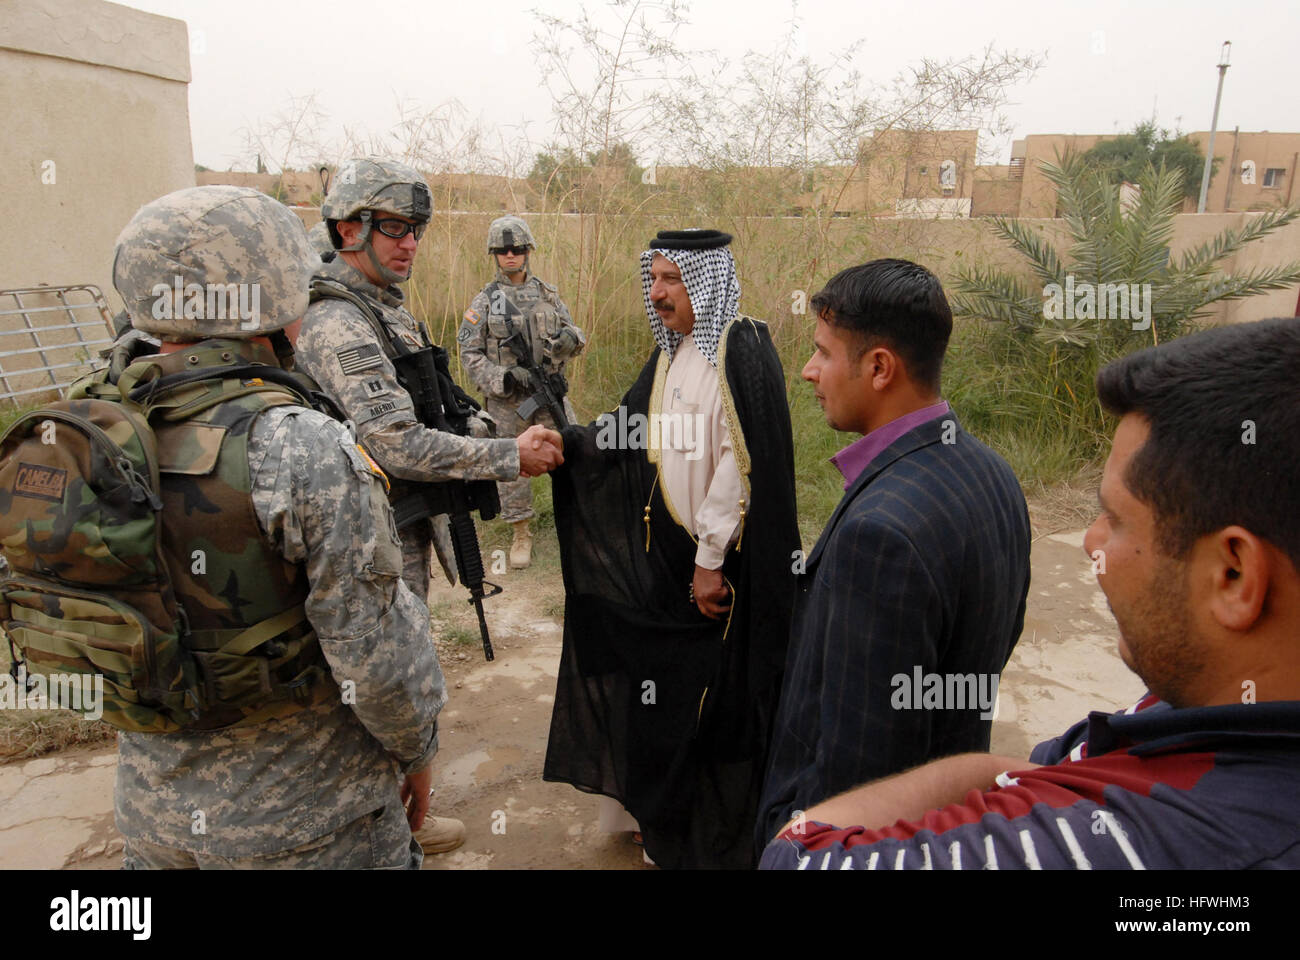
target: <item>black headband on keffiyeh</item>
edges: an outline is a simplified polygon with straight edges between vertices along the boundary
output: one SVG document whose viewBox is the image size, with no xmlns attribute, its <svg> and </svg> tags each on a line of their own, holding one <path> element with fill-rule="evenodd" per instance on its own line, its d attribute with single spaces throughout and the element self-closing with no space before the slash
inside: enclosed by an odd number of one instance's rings
<svg viewBox="0 0 1300 960">
<path fill-rule="evenodd" d="M 670 359 L 684 336 L 667 328 L 655 310 L 649 294 L 652 285 L 651 266 L 655 254 L 663 255 L 680 269 L 695 317 L 695 323 L 691 333 L 695 344 L 711 365 L 716 367 L 718 344 L 724 325 L 738 314 L 740 289 L 732 255 L 726 247 L 732 236 L 713 230 L 686 230 L 682 231 L 661 231 L 650 243 L 650 248 L 641 254 L 643 297 L 648 319 L 656 342 Z"/>
</svg>

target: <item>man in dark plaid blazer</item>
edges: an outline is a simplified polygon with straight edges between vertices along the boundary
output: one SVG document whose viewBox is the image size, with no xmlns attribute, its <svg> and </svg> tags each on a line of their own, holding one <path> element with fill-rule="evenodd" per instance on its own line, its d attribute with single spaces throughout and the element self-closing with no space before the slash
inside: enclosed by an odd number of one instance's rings
<svg viewBox="0 0 1300 960">
<path fill-rule="evenodd" d="M 963 430 L 939 392 L 941 365 L 952 326 L 951 312 L 938 279 L 920 265 L 901 260 L 878 260 L 840 272 L 810 301 L 818 315 L 814 353 L 804 370 L 832 427 L 864 436 L 831 459 L 845 476 L 845 492 L 799 576 L 784 683 L 755 837 L 761 849 L 798 812 L 850 787 L 953 753 L 987 750 L 998 677 L 1021 633 L 1030 573 L 1030 530 L 1025 500 L 1013 471 L 1001 457 Z"/>
</svg>

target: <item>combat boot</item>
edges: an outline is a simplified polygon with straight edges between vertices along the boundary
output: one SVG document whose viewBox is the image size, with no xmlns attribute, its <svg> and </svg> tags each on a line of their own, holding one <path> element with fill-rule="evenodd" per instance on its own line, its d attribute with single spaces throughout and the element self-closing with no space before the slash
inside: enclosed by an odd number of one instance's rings
<svg viewBox="0 0 1300 960">
<path fill-rule="evenodd" d="M 425 854 L 431 855 L 450 851 L 462 845 L 465 837 L 465 829 L 463 823 L 457 819 L 427 815 L 420 829 L 413 834 Z"/>
<path fill-rule="evenodd" d="M 532 538 L 529 519 L 513 523 L 514 535 L 509 558 L 511 568 L 516 569 L 527 568 L 531 562 Z"/>
</svg>

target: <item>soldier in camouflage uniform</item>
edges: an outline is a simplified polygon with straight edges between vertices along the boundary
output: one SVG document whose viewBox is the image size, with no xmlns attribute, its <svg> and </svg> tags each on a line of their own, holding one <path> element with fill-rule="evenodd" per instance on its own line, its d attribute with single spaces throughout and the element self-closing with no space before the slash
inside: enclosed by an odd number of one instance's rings
<svg viewBox="0 0 1300 960">
<path fill-rule="evenodd" d="M 399 284 L 409 278 L 419 239 L 432 213 L 431 197 L 426 183 L 416 170 L 390 160 L 369 158 L 353 160 L 339 171 L 321 210 L 338 256 L 318 269 L 318 282 L 334 286 L 353 301 L 329 296 L 316 300 L 308 310 L 296 349 L 298 368 L 313 378 L 353 424 L 358 438 L 393 480 L 390 497 L 396 500 L 412 491 L 411 483 L 451 480 L 508 480 L 539 475 L 561 463 L 559 434 L 539 426 L 514 439 L 492 439 L 490 420 L 475 418 L 473 438 L 425 427 L 416 419 L 412 397 L 398 381 L 391 358 L 404 350 L 424 348 L 429 342 L 425 328 L 406 310 Z M 402 531 L 403 576 L 415 594 L 427 601 L 432 552 L 436 551 L 449 583 L 455 583 L 455 567 L 446 516 L 407 527 Z M 433 818 L 417 835 L 427 853 L 451 849 L 462 841 L 463 825 L 449 818 Z"/>
<path fill-rule="evenodd" d="M 527 420 L 516 411 L 538 388 L 528 370 L 521 366 L 514 347 L 502 343 L 517 333 L 545 374 L 563 373 L 567 361 L 582 350 L 587 340 L 583 331 L 574 324 L 555 287 L 528 273 L 528 255 L 536 246 L 526 222 L 510 214 L 495 220 L 489 226 L 487 247 L 496 264 L 496 277 L 474 299 L 465 314 L 457 337 L 461 361 L 475 385 L 484 395 L 486 408 L 502 433 L 517 436 L 536 423 L 558 428 L 550 412 L 542 406 Z M 530 523 L 533 513 L 530 481 L 523 479 L 498 484 L 503 519 L 515 528 L 509 563 L 517 569 L 530 565 L 532 540 Z M 566 415 L 571 423 L 577 419 L 566 396 L 564 402 Z"/>
<path fill-rule="evenodd" d="M 429 616 L 401 579 L 401 557 L 381 473 L 338 421 L 292 402 L 250 402 L 261 392 L 217 404 L 202 431 L 172 435 L 161 425 L 158 432 L 163 472 L 164 542 L 195 639 L 215 625 L 239 625 L 300 604 L 318 639 L 321 674 L 297 708 L 268 719 L 221 729 L 162 734 L 120 732 L 115 814 L 128 868 L 260 867 L 418 867 L 423 857 L 411 834 L 427 812 L 432 759 L 438 747 L 436 717 L 445 701 L 444 679 L 427 637 Z M 279 366 L 306 310 L 313 255 L 299 221 L 280 204 L 255 191 L 231 186 L 179 190 L 143 207 L 118 237 L 112 277 L 138 328 L 163 338 L 162 355 L 138 362 L 178 370 L 244 361 Z M 174 284 L 257 284 L 253 319 L 195 316 L 172 299 Z M 206 550 L 206 576 L 191 564 L 195 543 Z M 150 401 L 167 405 L 165 389 Z"/>
</svg>

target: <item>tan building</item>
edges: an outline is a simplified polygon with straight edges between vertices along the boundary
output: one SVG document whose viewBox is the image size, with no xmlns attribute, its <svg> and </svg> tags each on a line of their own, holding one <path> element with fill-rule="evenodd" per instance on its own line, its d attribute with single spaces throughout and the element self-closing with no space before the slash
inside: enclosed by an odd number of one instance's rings
<svg viewBox="0 0 1300 960">
<path fill-rule="evenodd" d="M 1297 162 L 1300 158 L 1300 133 L 1244 133 L 1217 131 L 1214 154 L 1221 160 L 1218 172 L 1212 177 L 1205 213 L 1248 212 L 1293 202 L 1300 194 L 1295 185 Z M 1104 140 L 1114 139 L 1113 135 L 1038 134 L 1013 141 L 1010 164 L 979 166 L 976 171 L 972 216 L 998 215 L 1029 218 L 1050 218 L 1056 216 L 1056 189 L 1042 172 L 1041 162 L 1053 162 L 1068 152 L 1085 152 Z M 1208 132 L 1194 132 L 1187 136 L 1203 150 L 1208 141 Z M 1196 200 L 1189 198 L 1184 201 L 1183 212 L 1196 212 Z"/>
<path fill-rule="evenodd" d="M 772 215 L 797 214 L 814 207 L 836 216 L 865 215 L 876 216 L 967 217 L 975 181 L 978 131 L 909 131 L 890 129 L 877 131 L 861 143 L 858 163 L 850 165 L 819 166 L 803 174 L 789 167 L 739 167 L 715 171 L 696 168 L 660 166 L 653 168 L 651 184 L 706 198 L 711 190 L 727 191 L 734 200 L 739 195 L 756 206 L 754 212 Z"/>
<path fill-rule="evenodd" d="M 1300 199 L 1300 191 L 1295 184 L 1300 157 L 1300 133 L 1244 132 L 1217 130 L 1214 143 L 1215 155 L 1221 162 L 1209 185 L 1205 212 L 1257 211 L 1280 205 L 1289 205 Z M 1198 132 L 1189 135 L 1204 154 L 1209 138 L 1208 132 Z"/>
<path fill-rule="evenodd" d="M 253 188 L 276 198 L 290 206 L 319 206 L 323 195 L 320 177 L 316 172 L 287 171 L 281 174 L 228 171 L 223 172 L 205 170 L 195 173 L 196 184 L 200 186 L 217 185 L 229 185 Z"/>
<path fill-rule="evenodd" d="M 976 165 L 978 132 L 974 130 L 912 131 L 889 129 L 879 130 L 861 144 L 859 163 L 855 168 L 827 168 L 820 171 L 814 197 L 819 205 L 832 206 L 835 212 L 867 213 L 874 216 L 969 216 Z"/>
<path fill-rule="evenodd" d="M 1044 134 L 1013 141 L 1010 164 L 981 166 L 976 175 L 972 215 L 977 217 L 996 215 L 1032 218 L 1054 218 L 1057 213 L 1055 188 L 1042 171 L 1040 162 L 1052 162 L 1069 152 L 1085 152 L 1109 136 L 1100 135 Z"/>
</svg>

